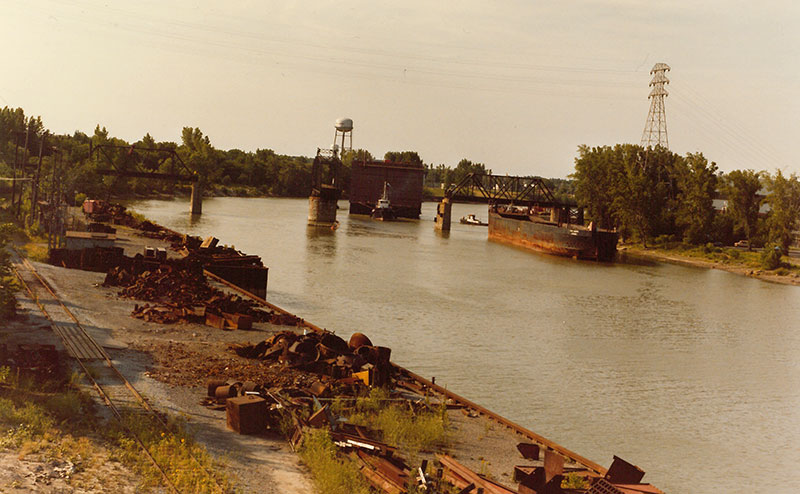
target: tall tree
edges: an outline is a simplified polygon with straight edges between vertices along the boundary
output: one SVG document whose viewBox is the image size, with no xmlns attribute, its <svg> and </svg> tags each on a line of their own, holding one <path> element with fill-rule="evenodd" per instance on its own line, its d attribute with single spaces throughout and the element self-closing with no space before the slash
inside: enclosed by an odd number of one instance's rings
<svg viewBox="0 0 800 494">
<path fill-rule="evenodd" d="M 718 182 L 717 175 L 717 165 L 713 162 L 709 165 L 702 153 L 688 153 L 685 159 L 681 160 L 677 166 L 675 172 L 678 191 L 677 224 L 684 228 L 684 240 L 689 243 L 698 244 L 706 242 L 712 230 L 714 215 L 713 201 Z"/>
<path fill-rule="evenodd" d="M 773 178 L 768 178 L 771 193 L 765 198 L 771 209 L 768 219 L 769 235 L 770 241 L 774 242 L 782 248 L 784 254 L 788 254 L 788 249 L 792 242 L 794 231 L 800 218 L 800 182 L 795 173 L 786 178 L 779 169 Z"/>
<path fill-rule="evenodd" d="M 761 189 L 761 174 L 749 169 L 747 170 L 735 170 L 724 176 L 724 188 L 728 202 L 728 209 L 734 219 L 736 225 L 742 228 L 748 241 L 748 244 L 752 244 L 752 239 L 756 232 L 759 209 L 762 201 L 757 192 Z M 753 248 L 749 245 L 748 250 Z"/>
<path fill-rule="evenodd" d="M 470 160 L 466 159 L 461 159 L 453 171 L 451 178 L 454 183 L 458 183 L 464 178 L 471 173 L 482 174 L 491 173 L 491 170 L 487 170 L 484 164 L 480 163 L 474 163 Z"/>
<path fill-rule="evenodd" d="M 423 162 L 417 152 L 413 151 L 406 151 L 398 152 L 394 151 L 390 151 L 385 153 L 384 159 L 389 162 L 402 163 L 412 164 L 422 166 Z"/>
<path fill-rule="evenodd" d="M 663 221 L 669 195 L 669 184 L 665 177 L 666 171 L 672 168 L 675 155 L 664 149 L 663 152 L 645 151 L 639 146 L 625 145 L 614 147 L 621 155 L 618 159 L 622 164 L 614 180 L 616 192 L 614 196 L 614 215 L 624 232 L 631 231 L 646 248 L 648 240 L 656 233 L 659 226 Z"/>
<path fill-rule="evenodd" d="M 613 148 L 606 146 L 592 148 L 582 144 L 578 149 L 579 155 L 575 160 L 575 172 L 569 176 L 575 181 L 575 195 L 578 202 L 586 208 L 587 217 L 598 223 L 600 227 L 609 228 L 615 226 L 614 213 L 614 202 L 617 191 L 616 181 L 621 171 L 622 163 L 620 159 L 623 152 L 621 145 L 617 145 Z"/>
</svg>

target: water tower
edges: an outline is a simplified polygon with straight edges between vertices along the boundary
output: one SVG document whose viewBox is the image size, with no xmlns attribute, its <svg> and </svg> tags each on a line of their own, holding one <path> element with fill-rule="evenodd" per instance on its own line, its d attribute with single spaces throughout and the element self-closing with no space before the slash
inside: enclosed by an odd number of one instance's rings
<svg viewBox="0 0 800 494">
<path fill-rule="evenodd" d="M 352 138 L 353 120 L 348 118 L 340 118 L 335 123 L 335 131 L 334 142 L 330 150 L 318 149 L 312 168 L 312 188 L 309 201 L 308 225 L 316 227 L 331 228 L 336 226 L 336 218 L 337 202 L 341 193 L 339 175 L 341 164 L 340 158 L 344 151 L 352 148 Z M 341 148 L 338 143 L 341 134 Z M 349 136 L 349 146 L 345 145 Z"/>
<path fill-rule="evenodd" d="M 343 157 L 345 150 L 352 150 L 352 139 L 353 121 L 349 118 L 341 118 L 336 120 L 335 125 L 335 133 L 333 147 L 334 153 L 341 149 L 340 158 Z M 337 144 L 341 135 L 341 145 L 337 148 Z M 346 144 L 346 138 L 347 140 L 347 147 Z"/>
</svg>

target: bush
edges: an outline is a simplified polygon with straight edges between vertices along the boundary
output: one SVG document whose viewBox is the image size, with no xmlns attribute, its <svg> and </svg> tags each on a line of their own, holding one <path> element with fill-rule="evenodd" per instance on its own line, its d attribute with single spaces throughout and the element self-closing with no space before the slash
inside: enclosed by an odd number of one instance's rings
<svg viewBox="0 0 800 494">
<path fill-rule="evenodd" d="M 5 248 L 14 229 L 13 224 L 2 224 L 0 227 L 0 320 L 7 320 L 13 317 L 16 313 L 16 302 L 15 293 L 17 289 L 16 281 L 12 274 L 9 253 Z"/>
<path fill-rule="evenodd" d="M 81 207 L 84 202 L 87 198 L 87 195 L 83 193 L 76 193 L 74 199 L 74 205 Z"/>
<path fill-rule="evenodd" d="M 761 264 L 764 270 L 773 270 L 779 268 L 781 264 L 782 253 L 779 246 L 770 245 L 765 247 L 761 255 Z"/>
</svg>

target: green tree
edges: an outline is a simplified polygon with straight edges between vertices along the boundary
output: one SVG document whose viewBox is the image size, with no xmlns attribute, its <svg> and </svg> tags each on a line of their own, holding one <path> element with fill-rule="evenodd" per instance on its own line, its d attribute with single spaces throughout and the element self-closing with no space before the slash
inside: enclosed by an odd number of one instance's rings
<svg viewBox="0 0 800 494">
<path fill-rule="evenodd" d="M 712 231 L 715 212 L 713 206 L 713 201 L 718 183 L 717 172 L 717 167 L 715 163 L 709 164 L 702 153 L 688 153 L 685 159 L 680 161 L 675 168 L 676 181 L 678 186 L 678 194 L 677 221 L 678 225 L 684 228 L 684 241 L 693 244 L 699 244 L 707 242 Z"/>
<path fill-rule="evenodd" d="M 606 146 L 592 148 L 582 144 L 578 149 L 579 156 L 575 160 L 575 172 L 569 176 L 575 181 L 575 196 L 579 204 L 586 208 L 586 216 L 604 228 L 611 228 L 615 226 L 614 213 L 614 202 L 617 192 L 617 178 L 621 173 L 622 162 L 619 158 L 624 149 L 620 144 L 613 148 Z"/>
<path fill-rule="evenodd" d="M 749 244 L 752 244 L 752 239 L 757 230 L 758 217 L 761 200 L 758 195 L 761 185 L 760 174 L 752 170 L 734 170 L 724 176 L 724 189 L 728 202 L 728 209 L 734 220 L 735 224 L 743 230 Z M 749 245 L 748 250 L 753 249 Z"/>
<path fill-rule="evenodd" d="M 480 163 L 474 163 L 467 159 L 461 159 L 453 171 L 452 176 L 450 178 L 453 183 L 457 183 L 471 173 L 482 174 L 491 173 L 491 170 L 487 170 L 484 164 Z"/>
<path fill-rule="evenodd" d="M 639 146 L 625 145 L 619 146 L 621 166 L 617 171 L 614 181 L 614 215 L 624 232 L 633 232 L 646 248 L 648 240 L 659 231 L 659 227 L 663 224 L 669 196 L 669 183 L 666 178 L 669 170 L 674 167 L 674 159 L 678 158 L 667 150 L 660 148 L 646 152 Z"/>
<path fill-rule="evenodd" d="M 389 162 L 411 164 L 421 166 L 423 166 L 423 162 L 417 152 L 413 151 L 405 151 L 399 152 L 393 151 L 385 152 L 384 159 Z"/>
<path fill-rule="evenodd" d="M 15 315 L 16 311 L 16 302 L 15 293 L 17 286 L 11 270 L 10 254 L 6 248 L 13 230 L 13 225 L 9 223 L 4 224 L 0 224 L 0 320 L 6 321 Z"/>
<path fill-rule="evenodd" d="M 771 193 L 766 198 L 766 202 L 769 203 L 771 209 L 767 222 L 769 230 L 769 240 L 779 245 L 786 255 L 793 238 L 792 233 L 795 229 L 800 218 L 800 182 L 795 174 L 785 177 L 779 169 L 775 176 L 767 179 Z"/>
</svg>

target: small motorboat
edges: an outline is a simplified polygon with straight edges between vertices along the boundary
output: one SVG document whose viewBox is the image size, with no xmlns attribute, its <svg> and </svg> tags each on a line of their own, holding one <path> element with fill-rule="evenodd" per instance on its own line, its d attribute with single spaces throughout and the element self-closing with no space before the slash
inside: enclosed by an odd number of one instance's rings
<svg viewBox="0 0 800 494">
<path fill-rule="evenodd" d="M 476 216 L 475 214 L 469 214 L 464 216 L 460 219 L 460 223 L 469 225 L 480 226 L 488 226 L 488 223 L 481 222 Z"/>
<path fill-rule="evenodd" d="M 388 190 L 391 186 L 386 182 L 384 182 L 384 187 L 382 197 L 378 199 L 378 201 L 371 213 L 371 218 L 381 221 L 389 221 L 397 219 L 395 213 L 391 206 Z"/>
</svg>

